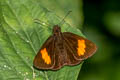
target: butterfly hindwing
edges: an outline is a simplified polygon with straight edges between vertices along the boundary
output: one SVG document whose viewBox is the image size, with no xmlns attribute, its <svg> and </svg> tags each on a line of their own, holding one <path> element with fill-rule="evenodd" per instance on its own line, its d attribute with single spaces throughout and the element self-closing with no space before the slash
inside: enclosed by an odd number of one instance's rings
<svg viewBox="0 0 120 80">
<path fill-rule="evenodd" d="M 34 66 L 39 69 L 50 69 L 54 67 L 55 62 L 54 58 L 55 60 L 54 56 L 55 57 L 53 49 L 54 49 L 54 40 L 53 36 L 52 36 L 48 38 L 45 43 L 44 43 L 39 51 L 35 57 L 34 62 Z"/>
<path fill-rule="evenodd" d="M 64 32 L 63 35 L 67 45 L 69 45 L 69 47 L 71 50 L 72 53 L 73 51 L 72 55 L 73 55 L 75 59 L 79 60 L 83 60 L 86 59 L 94 54 L 96 50 L 96 45 L 94 43 L 87 39 L 72 33 L 68 32 Z"/>
</svg>

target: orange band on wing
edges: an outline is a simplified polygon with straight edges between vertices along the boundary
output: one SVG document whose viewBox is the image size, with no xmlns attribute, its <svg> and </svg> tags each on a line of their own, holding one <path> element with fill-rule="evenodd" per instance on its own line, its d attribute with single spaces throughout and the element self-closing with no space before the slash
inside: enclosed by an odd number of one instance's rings
<svg viewBox="0 0 120 80">
<path fill-rule="evenodd" d="M 47 51 L 45 47 L 44 49 L 43 49 L 40 51 L 42 55 L 42 57 L 46 64 L 51 64 L 51 61 L 50 56 L 49 56 Z"/>
<path fill-rule="evenodd" d="M 78 55 L 80 56 L 84 55 L 86 46 L 85 44 L 85 40 L 78 40 L 78 46 L 77 51 L 78 49 Z"/>
</svg>

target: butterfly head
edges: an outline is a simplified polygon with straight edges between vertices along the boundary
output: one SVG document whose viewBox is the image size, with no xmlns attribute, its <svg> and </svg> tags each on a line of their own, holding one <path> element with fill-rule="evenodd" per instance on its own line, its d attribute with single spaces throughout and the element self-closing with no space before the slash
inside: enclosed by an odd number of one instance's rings
<svg viewBox="0 0 120 80">
<path fill-rule="evenodd" d="M 57 25 L 55 25 L 53 29 L 53 34 L 55 35 L 59 35 L 61 32 L 61 28 Z"/>
</svg>

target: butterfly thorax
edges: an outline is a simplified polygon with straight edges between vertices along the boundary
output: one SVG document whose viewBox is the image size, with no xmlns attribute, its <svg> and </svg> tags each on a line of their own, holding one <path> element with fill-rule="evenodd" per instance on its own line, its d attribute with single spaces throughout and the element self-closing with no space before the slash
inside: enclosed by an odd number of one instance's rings
<svg viewBox="0 0 120 80">
<path fill-rule="evenodd" d="M 65 49 L 63 36 L 61 30 L 61 28 L 57 25 L 55 25 L 53 30 L 53 34 L 55 42 L 55 45 L 59 53 L 56 54 L 56 55 L 60 54 L 58 59 L 61 63 L 62 66 L 64 62 L 64 64 L 67 63 L 67 58 L 66 49 Z"/>
<path fill-rule="evenodd" d="M 53 31 L 54 41 L 55 39 L 56 44 L 54 45 L 58 45 L 56 46 L 60 47 L 61 51 L 63 48 L 63 37 L 61 32 L 61 28 L 57 25 L 55 25 Z"/>
</svg>

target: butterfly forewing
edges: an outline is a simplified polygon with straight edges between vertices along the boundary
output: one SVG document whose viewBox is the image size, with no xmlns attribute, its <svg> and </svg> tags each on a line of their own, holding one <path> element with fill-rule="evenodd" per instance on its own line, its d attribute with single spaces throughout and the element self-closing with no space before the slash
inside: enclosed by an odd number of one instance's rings
<svg viewBox="0 0 120 80">
<path fill-rule="evenodd" d="M 68 32 L 64 32 L 63 35 L 66 42 L 67 45 L 68 43 L 69 47 L 70 49 L 71 47 L 71 52 L 74 52 L 72 53 L 75 58 L 75 59 L 79 60 L 83 60 L 86 59 L 94 54 L 96 50 L 96 45 L 92 42 L 91 41 L 84 38 L 75 34 Z"/>
<path fill-rule="evenodd" d="M 48 38 L 45 43 L 44 43 L 39 51 L 35 57 L 34 62 L 34 66 L 39 69 L 50 69 L 54 67 L 55 62 L 54 58 L 55 60 L 54 49 L 53 51 L 54 47 L 54 40 L 53 36 L 52 36 Z"/>
</svg>

